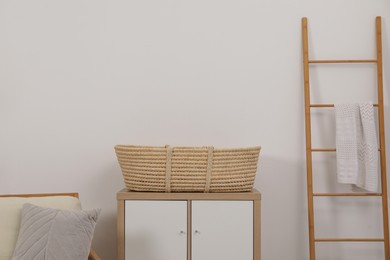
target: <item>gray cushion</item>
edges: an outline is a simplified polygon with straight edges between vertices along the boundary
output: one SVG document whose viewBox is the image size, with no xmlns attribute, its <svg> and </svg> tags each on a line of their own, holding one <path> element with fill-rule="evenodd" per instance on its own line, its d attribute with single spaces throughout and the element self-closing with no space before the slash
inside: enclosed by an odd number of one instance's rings
<svg viewBox="0 0 390 260">
<path fill-rule="evenodd" d="M 81 204 L 78 198 L 71 196 L 59 196 L 55 195 L 55 196 L 12 197 L 0 197 L 0 260 L 11 260 L 15 249 L 20 227 L 22 207 L 26 203 L 30 203 L 39 206 L 62 209 L 74 209 L 81 210 Z"/>
<path fill-rule="evenodd" d="M 21 224 L 17 242 L 12 260 L 24 260 L 28 259 L 41 260 L 86 260 L 88 257 L 94 230 L 100 211 L 99 209 L 87 210 L 65 210 L 42 207 L 27 203 L 23 205 L 22 211 Z"/>
</svg>

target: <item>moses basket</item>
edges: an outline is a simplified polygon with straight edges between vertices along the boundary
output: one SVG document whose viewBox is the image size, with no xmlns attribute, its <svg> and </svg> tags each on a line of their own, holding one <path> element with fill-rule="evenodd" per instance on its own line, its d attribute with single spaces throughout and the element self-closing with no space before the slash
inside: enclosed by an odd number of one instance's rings
<svg viewBox="0 0 390 260">
<path fill-rule="evenodd" d="M 260 147 L 225 149 L 219 149 L 211 147 L 172 147 L 168 146 L 160 147 L 148 146 L 116 145 L 115 150 L 122 172 L 125 185 L 129 190 L 138 191 L 163 192 L 240 192 L 251 191 L 253 187 L 257 169 Z"/>
</svg>

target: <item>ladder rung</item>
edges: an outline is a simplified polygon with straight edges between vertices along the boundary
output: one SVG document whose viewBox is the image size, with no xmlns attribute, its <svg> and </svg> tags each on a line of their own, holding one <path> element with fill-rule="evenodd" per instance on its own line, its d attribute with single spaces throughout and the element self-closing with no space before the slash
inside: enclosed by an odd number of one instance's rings
<svg viewBox="0 0 390 260">
<path fill-rule="evenodd" d="M 334 107 L 334 104 L 310 104 L 310 107 L 315 107 L 319 108 L 324 107 Z M 374 107 L 378 107 L 378 104 L 373 104 Z"/>
<path fill-rule="evenodd" d="M 336 150 L 336 148 L 314 148 L 316 149 L 311 149 L 312 152 L 335 152 Z M 377 150 L 380 151 L 380 148 Z"/>
<path fill-rule="evenodd" d="M 380 193 L 313 193 L 313 196 L 319 197 L 322 196 L 382 196 L 382 194 Z"/>
<path fill-rule="evenodd" d="M 314 149 L 311 149 L 312 152 L 334 152 L 337 150 L 334 148 L 318 148 Z"/>
<path fill-rule="evenodd" d="M 384 242 L 384 239 L 382 238 L 319 238 L 314 240 L 317 242 Z"/>
<path fill-rule="evenodd" d="M 312 63 L 375 63 L 378 61 L 374 59 L 364 59 L 362 60 L 310 60 L 307 62 Z"/>
</svg>

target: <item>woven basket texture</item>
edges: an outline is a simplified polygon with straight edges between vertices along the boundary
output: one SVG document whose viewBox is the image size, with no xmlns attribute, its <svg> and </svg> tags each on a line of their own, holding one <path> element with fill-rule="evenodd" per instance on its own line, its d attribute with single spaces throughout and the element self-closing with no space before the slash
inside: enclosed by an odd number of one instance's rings
<svg viewBox="0 0 390 260">
<path fill-rule="evenodd" d="M 228 149 L 219 149 L 211 147 L 160 147 L 146 146 L 116 145 L 115 150 L 122 172 L 125 185 L 129 190 L 138 191 L 165 192 L 240 192 L 251 191 L 253 187 L 257 169 L 260 147 Z"/>
</svg>

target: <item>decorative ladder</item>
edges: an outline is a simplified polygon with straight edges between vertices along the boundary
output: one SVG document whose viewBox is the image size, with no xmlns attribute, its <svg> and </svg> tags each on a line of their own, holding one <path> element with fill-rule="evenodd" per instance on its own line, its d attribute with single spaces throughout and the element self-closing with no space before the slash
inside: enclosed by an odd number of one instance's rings
<svg viewBox="0 0 390 260">
<path fill-rule="evenodd" d="M 310 60 L 308 46 L 308 30 L 307 26 L 308 22 L 306 17 L 302 17 L 302 32 L 303 54 L 304 76 L 305 113 L 306 150 L 307 184 L 308 210 L 309 232 L 310 260 L 315 260 L 315 242 L 384 242 L 384 250 L 385 260 L 390 260 L 389 247 L 388 203 L 387 190 L 386 167 L 385 138 L 383 92 L 382 52 L 382 45 L 381 18 L 379 15 L 376 19 L 376 59 L 358 60 Z M 373 105 L 378 108 L 379 128 L 379 144 L 380 160 L 381 182 L 381 193 L 313 193 L 312 158 L 312 152 L 335 152 L 337 149 L 329 148 L 312 148 L 311 139 L 311 108 L 325 108 L 334 107 L 334 104 L 311 104 L 310 99 L 310 87 L 309 70 L 310 64 L 319 64 L 321 63 L 376 63 L 377 71 L 377 82 L 378 104 Z M 378 196 L 382 197 L 383 238 L 316 238 L 314 227 L 314 203 L 313 198 L 319 196 Z"/>
</svg>

